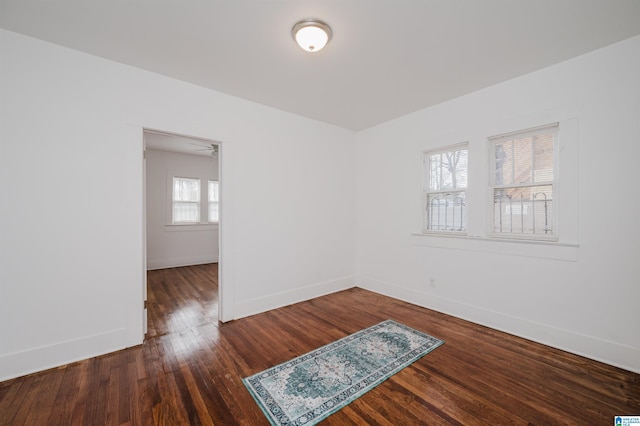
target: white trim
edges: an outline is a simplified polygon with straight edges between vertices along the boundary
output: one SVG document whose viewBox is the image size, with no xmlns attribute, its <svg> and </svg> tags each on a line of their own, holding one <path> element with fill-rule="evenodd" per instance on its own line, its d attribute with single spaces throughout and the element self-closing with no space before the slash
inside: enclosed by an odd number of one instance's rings
<svg viewBox="0 0 640 426">
<path fill-rule="evenodd" d="M 505 314 L 489 310 L 476 306 L 459 302 L 429 293 L 420 292 L 385 282 L 366 277 L 357 277 L 358 287 L 462 319 L 500 331 L 508 333 L 565 351 L 637 373 L 640 373 L 640 350 L 635 348 L 607 340 L 598 338 Z"/>
<path fill-rule="evenodd" d="M 467 192 L 467 188 L 462 188 L 464 189 L 457 189 L 443 190 L 425 191 L 424 193 L 425 195 L 430 194 L 442 194 L 461 193 L 465 193 Z"/>
<path fill-rule="evenodd" d="M 213 135 L 213 130 L 194 123 L 185 123 L 179 120 L 170 121 L 169 125 L 166 117 L 145 114 L 141 111 L 129 111 L 131 117 L 126 124 L 137 133 L 136 144 L 142 142 L 141 158 L 144 150 L 144 132 L 153 132 L 180 136 L 212 142 L 219 146 L 219 163 L 220 201 L 221 205 L 218 240 L 219 244 L 218 301 L 218 317 L 221 322 L 226 322 L 234 319 L 235 278 L 234 233 L 234 210 L 233 171 L 231 165 L 234 161 L 234 146 L 231 134 L 225 134 L 225 138 L 218 135 Z M 139 303 L 135 300 L 128 304 L 130 310 L 140 320 L 131 321 L 133 334 L 139 335 L 140 344 L 144 337 L 143 304 L 141 299 Z M 146 217 L 141 224 L 141 244 L 142 288 L 146 287 L 146 272 L 147 268 L 145 250 L 146 242 L 145 231 Z M 144 190 L 141 185 L 140 200 L 145 198 Z M 140 331 L 133 333 L 135 329 Z M 228 187 L 229 191 L 224 189 Z"/>
<path fill-rule="evenodd" d="M 555 242 L 559 241 L 557 235 L 549 235 L 528 233 L 517 233 L 515 232 L 511 233 L 503 232 L 505 233 L 493 232 L 488 231 L 487 234 L 487 240 L 510 240 L 526 242 Z"/>
<path fill-rule="evenodd" d="M 132 345 L 127 345 L 126 340 L 127 329 L 123 328 L 85 337 L 56 343 L 0 356 L 0 381 L 6 380 L 49 369 L 123 349 Z"/>
<path fill-rule="evenodd" d="M 215 256 L 192 256 L 190 257 L 173 258 L 157 259 L 151 259 L 147 261 L 147 270 L 153 270 L 170 268 L 206 264 L 213 263 L 217 263 L 219 259 Z"/>
<path fill-rule="evenodd" d="M 309 300 L 329 294 L 353 288 L 355 283 L 355 278 L 351 276 L 318 283 L 284 292 L 269 295 L 240 302 L 235 305 L 236 319 L 237 319 L 257 314 L 281 307 Z"/>
<path fill-rule="evenodd" d="M 419 235 L 430 236 L 441 236 L 446 237 L 451 236 L 455 237 L 458 236 L 463 237 L 468 235 L 466 231 L 457 231 L 453 230 L 449 231 L 435 230 L 423 229 Z"/>
<path fill-rule="evenodd" d="M 212 232 L 218 229 L 219 225 L 219 222 L 204 223 L 200 222 L 201 223 L 191 223 L 169 224 L 165 225 L 165 232 L 184 232 L 203 231 L 207 231 Z"/>
<path fill-rule="evenodd" d="M 431 155 L 434 154 L 438 154 L 453 151 L 467 149 L 469 144 L 468 140 L 450 145 L 445 146 L 434 149 L 424 149 L 422 152 L 423 156 L 427 154 Z"/>
<path fill-rule="evenodd" d="M 220 201 L 218 242 L 219 240 L 219 276 L 218 295 L 219 319 L 222 323 L 235 319 L 235 249 L 234 218 L 235 198 L 233 170 L 231 166 L 235 160 L 235 146 L 230 139 L 219 143 L 219 195 Z"/>
<path fill-rule="evenodd" d="M 555 122 L 544 125 L 537 126 L 530 128 L 520 130 L 512 131 L 488 137 L 488 139 L 492 142 L 499 139 L 503 139 L 508 140 L 514 136 L 528 137 L 541 132 L 541 131 L 559 126 L 559 122 Z"/>
<path fill-rule="evenodd" d="M 487 238 L 479 236 L 473 236 L 414 233 L 410 236 L 412 245 L 434 247 L 448 249 L 480 252 L 516 256 L 540 258 L 575 262 L 578 258 L 579 245 L 570 243 L 561 243 L 549 241 L 517 239 L 500 238 Z"/>
<path fill-rule="evenodd" d="M 127 141 L 127 147 L 130 151 L 130 162 L 129 167 L 138 171 L 139 181 L 130 183 L 133 199 L 137 200 L 140 215 L 134 219 L 140 231 L 137 237 L 142 260 L 137 267 L 142 286 L 130 285 L 130 291 L 123 300 L 126 334 L 126 347 L 138 345 L 143 342 L 146 331 L 144 313 L 144 301 L 146 297 L 146 284 L 147 280 L 146 271 L 146 199 L 145 195 L 146 187 L 146 167 L 144 131 L 143 127 L 127 124 L 125 129 Z M 110 351 L 119 350 L 115 348 Z"/>
</svg>

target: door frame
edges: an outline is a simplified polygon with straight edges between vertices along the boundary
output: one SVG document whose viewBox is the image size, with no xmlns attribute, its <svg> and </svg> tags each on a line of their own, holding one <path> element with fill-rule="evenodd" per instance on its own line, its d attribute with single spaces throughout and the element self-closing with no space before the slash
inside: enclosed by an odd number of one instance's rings
<svg viewBox="0 0 640 426">
<path fill-rule="evenodd" d="M 147 261 L 146 208 L 146 153 L 145 132 L 151 132 L 177 136 L 214 143 L 219 146 L 218 167 L 219 172 L 220 204 L 218 231 L 218 245 L 219 249 L 218 268 L 218 321 L 223 322 L 234 320 L 233 279 L 233 178 L 231 167 L 233 159 L 233 144 L 228 140 L 223 140 L 210 134 L 196 134 L 197 132 L 146 126 L 136 126 L 141 153 L 142 167 L 141 173 L 142 207 L 142 288 L 142 302 L 139 306 L 139 314 L 138 318 L 142 318 L 142 332 L 143 339 L 146 332 Z"/>
</svg>

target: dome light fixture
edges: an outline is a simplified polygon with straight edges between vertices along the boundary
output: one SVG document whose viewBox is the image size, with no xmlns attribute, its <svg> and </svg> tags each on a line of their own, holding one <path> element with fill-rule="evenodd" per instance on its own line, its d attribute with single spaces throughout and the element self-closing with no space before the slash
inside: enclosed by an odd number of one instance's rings
<svg viewBox="0 0 640 426">
<path fill-rule="evenodd" d="M 298 22 L 293 26 L 292 31 L 293 37 L 301 48 L 309 52 L 316 52 L 322 49 L 330 40 L 332 36 L 332 30 L 327 24 L 319 20 L 313 19 L 306 19 Z"/>
</svg>

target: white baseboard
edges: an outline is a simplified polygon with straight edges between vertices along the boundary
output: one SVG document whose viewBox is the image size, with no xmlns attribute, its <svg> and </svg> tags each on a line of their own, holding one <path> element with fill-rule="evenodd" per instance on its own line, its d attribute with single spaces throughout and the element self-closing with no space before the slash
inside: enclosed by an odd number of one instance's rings
<svg viewBox="0 0 640 426">
<path fill-rule="evenodd" d="M 218 256 L 191 256 L 189 257 L 176 258 L 160 259 L 147 259 L 147 270 L 153 270 L 170 268 L 203 264 L 212 263 L 218 262 Z"/>
<path fill-rule="evenodd" d="M 7 354 L 0 357 L 0 381 L 6 380 L 49 369 L 123 349 L 126 347 L 126 329 L 123 328 L 83 338 L 67 341 L 23 351 Z"/>
<path fill-rule="evenodd" d="M 236 319 L 307 300 L 354 287 L 356 283 L 361 288 L 431 309 L 560 349 L 631 371 L 640 374 L 640 350 L 635 348 L 526 320 L 440 297 L 396 286 L 392 284 L 363 277 L 356 278 L 349 276 L 308 286 L 290 291 L 241 302 L 235 305 Z M 0 381 L 6 380 L 37 372 L 126 348 L 126 329 L 123 328 L 95 335 L 13 353 L 0 356 Z"/>
<path fill-rule="evenodd" d="M 364 277 L 357 277 L 357 283 L 358 287 L 450 315 L 517 336 L 601 362 L 640 374 L 640 350 L 632 347 L 535 322 L 445 298 L 401 287 L 388 283 Z"/>
<path fill-rule="evenodd" d="M 236 303 L 234 311 L 236 319 L 242 318 L 285 306 L 308 300 L 354 287 L 355 279 L 352 275 L 334 280 L 327 281 L 281 293 L 266 296 Z"/>
</svg>

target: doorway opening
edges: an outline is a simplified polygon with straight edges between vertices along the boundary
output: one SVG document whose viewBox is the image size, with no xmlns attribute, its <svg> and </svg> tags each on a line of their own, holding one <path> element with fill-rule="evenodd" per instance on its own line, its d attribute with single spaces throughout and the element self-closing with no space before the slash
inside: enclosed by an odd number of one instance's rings
<svg viewBox="0 0 640 426">
<path fill-rule="evenodd" d="M 183 327 L 196 327 L 204 321 L 216 321 L 220 319 L 219 285 L 220 235 L 220 142 L 200 138 L 144 129 L 144 242 L 145 278 L 143 283 L 144 309 L 144 335 L 150 337 Z M 198 282 L 205 285 L 187 286 L 185 277 L 198 273 Z M 176 295 L 180 293 L 181 305 L 177 309 L 171 301 Z M 157 286 L 150 292 L 149 285 Z"/>
</svg>

